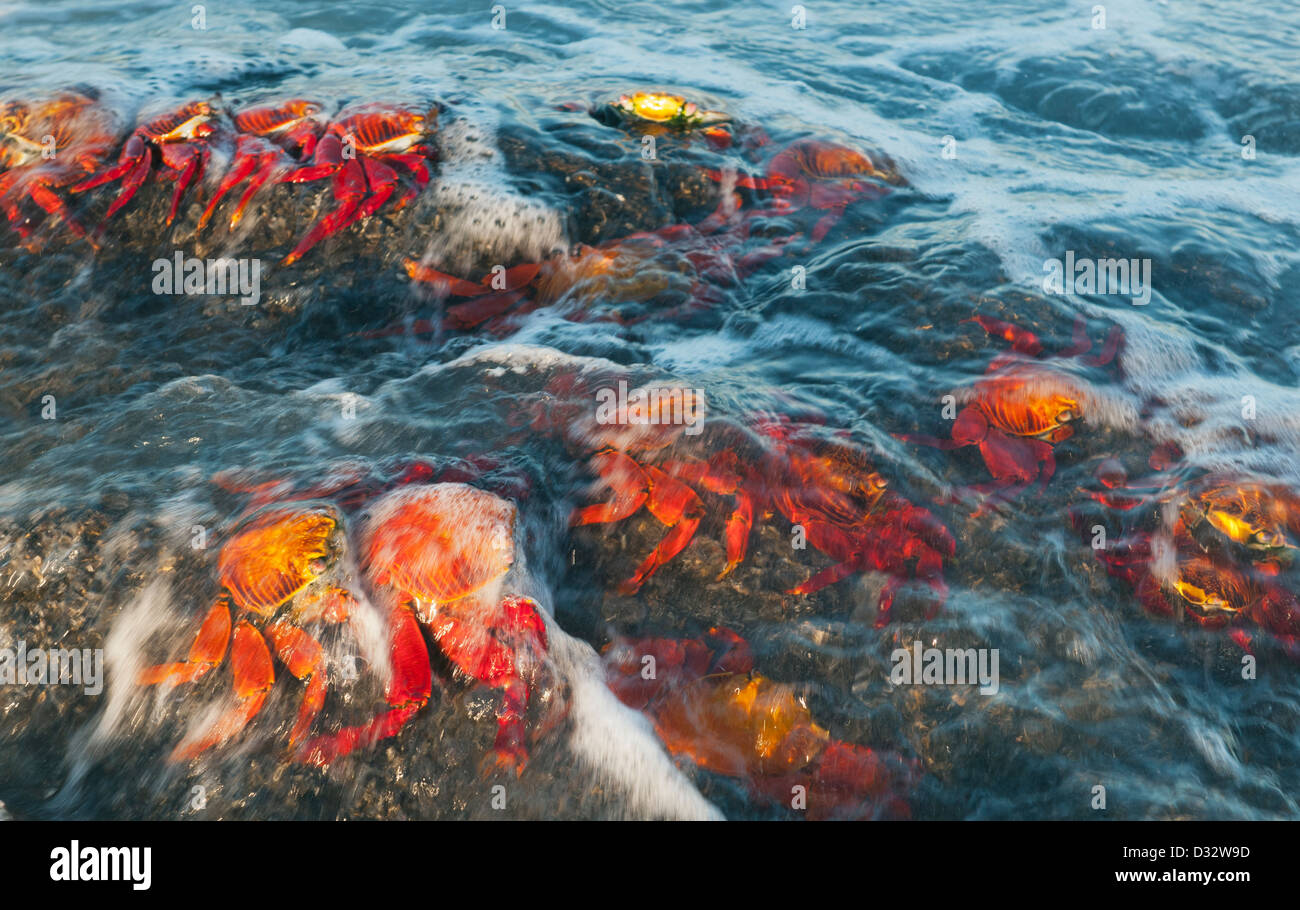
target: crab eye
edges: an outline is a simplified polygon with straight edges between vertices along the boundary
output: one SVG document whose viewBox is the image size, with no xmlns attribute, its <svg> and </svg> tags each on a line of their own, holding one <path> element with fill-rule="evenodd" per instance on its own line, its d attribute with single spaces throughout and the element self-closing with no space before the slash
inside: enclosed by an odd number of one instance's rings
<svg viewBox="0 0 1300 910">
<path fill-rule="evenodd" d="M 1254 544 L 1261 547 L 1272 548 L 1285 547 L 1285 539 L 1281 533 L 1266 531 L 1259 531 L 1254 534 L 1251 539 Z"/>
</svg>

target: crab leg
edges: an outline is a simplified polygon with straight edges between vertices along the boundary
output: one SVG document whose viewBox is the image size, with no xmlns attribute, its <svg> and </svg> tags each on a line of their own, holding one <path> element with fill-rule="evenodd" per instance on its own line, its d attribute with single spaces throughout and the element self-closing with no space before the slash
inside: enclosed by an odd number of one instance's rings
<svg viewBox="0 0 1300 910">
<path fill-rule="evenodd" d="M 231 634 L 231 620 L 227 595 L 221 595 L 209 610 L 192 644 L 186 661 L 159 665 L 148 668 L 141 672 L 137 681 L 139 685 L 194 683 L 222 662 Z"/>
<path fill-rule="evenodd" d="M 151 162 L 146 150 L 142 148 L 140 157 L 138 161 L 134 161 L 122 183 L 122 189 L 105 214 L 103 224 L 107 222 L 112 216 L 129 202 L 146 180 L 151 170 Z M 98 185 L 98 183 L 87 184 L 83 183 L 73 188 L 72 192 Z"/>
<path fill-rule="evenodd" d="M 520 775 L 527 759 L 525 717 L 531 689 L 521 673 L 520 652 L 544 653 L 547 647 L 545 626 L 533 603 L 525 598 L 511 597 L 502 603 L 499 615 L 489 620 L 485 627 L 480 617 L 467 621 L 457 618 L 447 609 L 440 609 L 430 623 L 433 635 L 443 653 L 461 670 L 476 681 L 503 691 L 503 704 L 499 716 L 492 761 L 498 767 L 514 769 Z"/>
<path fill-rule="evenodd" d="M 1010 343 L 1016 352 L 1032 357 L 1038 356 L 1043 351 L 1043 345 L 1035 334 L 1015 324 L 983 315 L 977 315 L 963 321 L 976 322 L 990 335 L 1001 338 Z"/>
<path fill-rule="evenodd" d="M 201 177 L 209 155 L 207 147 L 195 147 L 187 145 L 163 145 L 162 150 L 162 160 L 168 167 L 180 172 L 176 179 L 177 185 L 166 221 L 166 225 L 171 225 L 175 219 L 186 190 Z"/>
<path fill-rule="evenodd" d="M 289 744 L 292 748 L 309 730 L 313 721 L 323 706 L 327 690 L 327 677 L 322 646 L 315 638 L 303 630 L 285 622 L 277 621 L 268 626 L 267 631 L 277 655 L 294 677 L 307 683 L 306 692 L 295 724 L 289 738 Z"/>
<path fill-rule="evenodd" d="M 1123 342 L 1123 329 L 1117 325 L 1109 330 L 1101 353 L 1093 357 L 1082 358 L 1083 363 L 1089 366 L 1103 366 L 1112 362 L 1117 355 Z"/>
<path fill-rule="evenodd" d="M 267 155 L 260 169 L 255 173 L 241 197 L 231 217 L 230 226 L 232 231 L 242 219 L 246 208 L 258 191 L 273 175 L 277 166 L 276 156 Z"/>
<path fill-rule="evenodd" d="M 49 214 L 62 220 L 77 237 L 89 240 L 87 231 L 74 217 L 64 201 L 43 183 L 36 183 L 31 187 L 30 196 L 41 208 Z"/>
<path fill-rule="evenodd" d="M 334 198 L 340 203 L 334 211 L 320 219 L 288 256 L 281 263 L 287 266 L 293 264 L 321 240 L 343 228 L 353 220 L 356 212 L 367 192 L 365 169 L 355 158 L 344 163 L 334 176 L 333 183 Z M 295 178 L 303 172 L 299 171 L 284 178 L 290 182 L 299 182 Z"/>
<path fill-rule="evenodd" d="M 126 143 L 117 164 L 97 174 L 89 177 L 72 187 L 70 192 L 79 193 L 119 179 L 142 163 L 151 164 L 146 143 L 139 134 L 133 134 Z"/>
<path fill-rule="evenodd" d="M 486 296 L 446 308 L 443 326 L 450 329 L 466 330 L 474 328 L 493 318 L 501 316 L 515 309 L 519 302 L 525 299 L 525 294 L 520 291 L 509 291 Z M 517 310 L 517 315 L 523 315 L 528 311 L 537 307 L 535 303 L 530 308 Z"/>
<path fill-rule="evenodd" d="M 392 637 L 390 648 L 392 675 L 386 687 L 386 700 L 390 708 L 365 725 L 341 729 L 337 734 L 317 737 L 303 744 L 296 754 L 295 760 L 321 766 L 350 753 L 359 747 L 396 735 L 427 702 L 432 692 L 432 674 L 428 651 L 415 616 L 408 605 L 399 605 L 393 608 L 390 618 Z"/>
<path fill-rule="evenodd" d="M 544 263 L 526 263 L 504 270 L 502 286 L 497 288 L 492 285 L 490 277 L 481 282 L 468 281 L 422 265 L 413 259 L 405 259 L 404 264 L 409 276 L 414 280 L 424 283 L 444 285 L 451 295 L 465 297 L 477 297 L 499 293 L 508 293 L 524 289 L 537 277 Z"/>
<path fill-rule="evenodd" d="M 250 147 L 262 144 L 260 140 L 242 135 L 238 141 L 235 156 L 236 164 L 225 176 L 210 200 L 199 221 L 197 228 L 201 229 L 207 224 L 219 203 L 230 190 L 257 171 L 260 177 L 264 173 L 268 174 L 275 157 L 262 153 L 254 153 Z M 250 196 L 247 192 L 239 211 Z M 236 216 L 232 221 L 232 227 L 239 220 Z"/>
<path fill-rule="evenodd" d="M 282 182 L 296 183 L 313 181 L 334 175 L 344 162 L 342 143 L 338 136 L 331 133 L 323 138 L 316 146 L 311 164 L 299 168 L 282 178 Z"/>
<path fill-rule="evenodd" d="M 428 159 L 422 155 L 410 152 L 403 154 L 390 154 L 385 156 L 385 160 L 396 164 L 407 170 L 415 181 L 420 191 L 431 182 L 431 172 Z"/>
<path fill-rule="evenodd" d="M 865 556 L 861 542 L 839 526 L 824 520 L 809 519 L 798 523 L 804 526 L 808 540 L 817 550 L 830 554 L 845 554 L 838 563 L 820 571 L 801 584 L 788 590 L 787 594 L 806 595 L 838 582 L 862 570 Z"/>
<path fill-rule="evenodd" d="M 652 465 L 644 470 L 650 482 L 646 504 L 652 515 L 671 529 L 632 576 L 618 588 L 626 596 L 635 593 L 654 572 L 681 552 L 693 537 L 703 516 L 704 508 L 699 496 L 686 484 L 671 477 Z"/>
<path fill-rule="evenodd" d="M 734 496 L 735 507 L 727 519 L 724 534 L 727 562 L 718 579 L 723 578 L 745 559 L 759 494 L 743 481 L 735 454 L 725 450 L 706 462 L 671 462 L 664 464 L 670 473 L 690 483 L 696 483 L 711 493 Z"/>
<path fill-rule="evenodd" d="M 376 212 L 392 195 L 397 185 L 397 175 L 393 170 L 378 162 L 367 159 L 362 162 L 370 196 L 359 206 L 351 219 L 344 225 L 368 218 Z M 410 196 L 404 196 L 395 207 L 400 208 Z"/>
<path fill-rule="evenodd" d="M 207 749 L 219 745 L 236 736 L 261 709 L 274 682 L 274 674 L 270 652 L 263 637 L 251 623 L 244 621 L 236 625 L 231 646 L 231 661 L 237 704 L 224 712 L 207 728 L 197 736 L 177 746 L 170 757 L 170 761 L 186 761 L 194 758 Z"/>
<path fill-rule="evenodd" d="M 235 211 L 230 214 L 230 229 L 234 230 L 243 219 L 244 211 L 257 193 L 276 172 L 276 159 L 270 156 L 248 182 L 248 186 L 239 197 L 239 204 L 235 206 Z"/>
<path fill-rule="evenodd" d="M 591 460 L 591 465 L 604 483 L 610 487 L 613 495 L 608 502 L 590 505 L 574 511 L 570 524 L 579 525 L 620 521 L 636 513 L 649 497 L 650 481 L 641 465 L 625 453 L 615 450 L 597 453 Z"/>
</svg>

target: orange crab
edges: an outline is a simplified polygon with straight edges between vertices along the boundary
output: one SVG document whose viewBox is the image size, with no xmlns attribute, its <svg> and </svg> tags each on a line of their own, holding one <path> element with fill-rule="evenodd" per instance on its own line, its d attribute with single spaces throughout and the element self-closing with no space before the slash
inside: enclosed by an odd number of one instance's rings
<svg viewBox="0 0 1300 910">
<path fill-rule="evenodd" d="M 1186 618 L 1206 628 L 1227 628 L 1235 641 L 1249 653 L 1253 641 L 1247 624 L 1252 624 L 1270 633 L 1292 659 L 1300 659 L 1300 599 L 1268 573 L 1203 551 L 1192 538 L 1181 534 L 1170 537 L 1140 534 L 1116 541 L 1112 546 L 1096 553 L 1111 575 L 1128 582 L 1147 611 L 1162 616 Z"/>
<path fill-rule="evenodd" d="M 237 703 L 173 750 L 171 760 L 188 760 L 237 736 L 260 710 L 275 680 L 269 640 L 277 656 L 293 676 L 306 683 L 304 698 L 288 742 L 292 748 L 305 736 L 326 699 L 327 672 L 320 642 L 303 627 L 316 623 L 345 622 L 355 601 L 350 593 L 330 581 L 330 571 L 337 563 L 344 546 L 341 516 L 328 504 L 273 505 L 254 514 L 221 549 L 218 566 L 223 591 L 208 612 L 185 661 L 152 666 L 138 675 L 140 685 L 174 685 L 197 682 L 222 662 L 228 649 Z"/>
<path fill-rule="evenodd" d="M 1130 484 L 1122 464 L 1111 458 L 1100 463 L 1096 473 L 1101 488 L 1086 491 L 1097 504 L 1122 516 L 1121 534 L 1111 545 L 1097 549 L 1097 555 L 1112 575 L 1129 583 L 1148 612 L 1169 616 L 1185 616 L 1208 628 L 1230 627 L 1233 639 L 1249 651 L 1251 637 L 1246 627 L 1249 622 L 1270 632 L 1293 657 L 1300 657 L 1300 602 L 1288 588 L 1284 574 L 1292 578 L 1296 539 L 1300 539 L 1300 498 L 1287 485 L 1256 476 L 1236 473 L 1199 473 L 1166 445 L 1150 461 L 1160 472 L 1146 481 Z M 1096 530 L 1095 522 L 1076 507 L 1070 511 L 1074 525 L 1085 537 Z"/>
<path fill-rule="evenodd" d="M 248 184 L 231 215 L 230 228 L 234 229 L 242 219 L 246 207 L 260 188 L 278 174 L 283 175 L 292 170 L 298 162 L 308 159 L 313 155 L 322 127 L 317 117 L 322 108 L 317 102 L 295 99 L 279 105 L 250 108 L 237 113 L 232 117 L 237 134 L 234 156 L 230 166 L 200 219 L 198 227 L 202 229 L 208 223 L 223 196 L 246 179 Z"/>
<path fill-rule="evenodd" d="M 192 102 L 140 125 L 131 135 L 120 154 L 118 164 L 84 180 L 71 188 L 71 192 L 78 193 L 121 179 L 123 188 L 105 214 L 106 222 L 131 200 L 156 166 L 165 167 L 177 184 L 165 224 L 169 225 L 174 221 L 187 189 L 200 180 L 210 154 L 206 139 L 216 130 L 215 119 L 218 112 L 207 102 Z"/>
<path fill-rule="evenodd" d="M 859 199 L 883 196 L 888 190 L 883 184 L 898 186 L 907 184 L 889 162 L 874 160 L 862 152 L 839 144 L 804 138 L 793 143 L 776 154 L 767 165 L 764 176 L 738 175 L 734 186 L 771 192 L 774 201 L 769 208 L 752 212 L 752 216 L 783 215 L 806 207 L 826 212 L 809 232 L 811 240 L 819 243 L 842 217 L 849 204 Z M 718 171 L 710 171 L 708 176 L 720 183 L 725 183 L 725 175 Z"/>
<path fill-rule="evenodd" d="M 698 132 L 715 148 L 722 149 L 731 146 L 732 134 L 728 128 L 734 118 L 723 112 L 703 109 L 697 104 L 673 93 L 657 91 L 638 91 L 631 94 L 622 94 L 612 102 L 598 106 L 591 111 L 593 116 L 605 123 L 613 122 L 632 127 L 645 135 L 684 134 Z"/>
<path fill-rule="evenodd" d="M 442 653 L 467 677 L 503 692 L 496 741 L 489 765 L 521 772 L 527 759 L 525 713 L 547 649 L 546 623 L 536 602 L 503 587 L 514 560 L 515 506 L 508 501 L 464 483 L 411 484 L 388 492 L 370 504 L 359 542 L 363 569 L 373 590 L 390 594 L 391 676 L 386 692 L 388 709 L 366 724 L 317 737 L 300 747 L 298 759 L 323 765 L 362 746 L 396 734 L 430 699 L 432 680 L 431 660 L 419 626 L 425 625 Z"/>
<path fill-rule="evenodd" d="M 1051 369 L 1042 354 L 1043 346 L 1034 334 L 1011 323 L 980 315 L 971 318 L 987 332 L 1012 342 L 1012 350 L 993 359 L 984 376 L 975 383 L 971 402 L 957 414 L 949 441 L 921 435 L 896 435 L 900 440 L 948 450 L 977 445 L 994 481 L 966 488 L 970 492 L 989 497 L 975 512 L 981 514 L 1013 499 L 1037 480 L 1044 489 L 1055 470 L 1054 446 L 1073 435 L 1075 426 L 1084 416 L 1077 387 L 1065 374 Z M 1118 326 L 1112 328 L 1101 354 L 1083 357 L 1092 347 L 1082 320 L 1075 323 L 1073 346 L 1055 356 L 1075 359 L 1087 366 L 1106 366 L 1116 357 L 1123 337 Z"/>
<path fill-rule="evenodd" d="M 723 536 L 727 560 L 718 577 L 725 577 L 745 559 L 754 520 L 775 510 L 801 529 L 808 543 L 837 562 L 786 592 L 803 596 L 863 571 L 881 571 L 890 577 L 879 597 L 879 625 L 886 624 L 896 591 L 909 576 L 925 580 L 937 597 L 931 616 L 945 601 L 948 590 L 942 578 L 943 558 L 952 556 L 956 545 L 946 528 L 931 514 L 892 490 L 859 449 L 844 439 L 828 443 L 815 438 L 809 427 L 781 419 L 756 421 L 757 439 L 743 432 L 731 434 L 760 447 L 758 458 L 743 459 L 731 445 L 717 448 L 704 459 L 672 450 L 688 428 L 701 433 L 706 404 L 699 389 L 647 387 L 625 394 L 626 406 L 616 414 L 598 415 L 548 403 L 541 425 L 561 424 L 571 443 L 591 452 L 589 464 L 609 493 L 604 501 L 577 508 L 571 519 L 574 525 L 620 522 L 646 508 L 669 531 L 618 590 L 627 596 L 636 592 L 659 568 L 677 556 L 692 540 L 707 510 L 700 492 L 732 498 Z M 584 383 L 556 386 L 569 396 L 591 394 Z"/>
<path fill-rule="evenodd" d="M 623 703 L 648 715 L 670 754 L 687 758 L 701 769 L 744 781 L 755 791 L 779 803 L 789 803 L 802 786 L 809 818 L 910 818 L 906 796 L 919 778 L 919 762 L 835 739 L 815 722 L 805 700 L 793 685 L 777 682 L 755 671 L 749 645 L 729 628 L 712 628 L 700 639 L 651 638 L 614 641 L 604 652 L 607 683 Z M 653 672 L 646 676 L 647 658 L 653 659 Z"/>
<path fill-rule="evenodd" d="M 299 183 L 332 177 L 335 209 L 320 219 L 283 261 L 286 266 L 294 263 L 320 241 L 353 223 L 374 215 L 400 188 L 398 168 L 413 178 L 415 186 L 403 188 L 393 207 L 394 212 L 401 208 L 427 186 L 432 176 L 430 159 L 436 154 L 427 142 L 436 124 L 436 110 L 427 115 L 385 105 L 369 104 L 344 113 L 331 122 L 309 158 L 302 166 L 280 178 L 280 182 Z"/>
<path fill-rule="evenodd" d="M 34 105 L 12 100 L 0 106 L 0 163 L 6 169 L 0 175 L 0 202 L 11 226 L 25 241 L 32 235 L 29 219 L 23 210 L 23 203 L 30 199 L 52 218 L 62 222 L 78 237 L 89 239 L 87 231 L 72 214 L 66 202 L 56 191 L 73 184 L 95 171 L 115 143 L 116 125 L 114 118 L 92 98 L 70 91 Z"/>
<path fill-rule="evenodd" d="M 539 263 L 528 263 L 497 271 L 476 283 L 448 275 L 408 258 L 404 264 L 412 279 L 470 300 L 448 308 L 441 326 L 459 331 L 526 314 L 538 308 L 567 302 L 580 318 L 587 318 L 587 307 L 596 302 L 639 303 L 665 296 L 685 300 L 670 312 L 683 314 L 720 301 L 717 285 L 730 284 L 777 256 L 794 237 L 767 240 L 755 248 L 746 250 L 747 230 L 708 234 L 684 224 L 634 234 L 599 246 L 577 245 L 574 250 Z M 437 327 L 427 322 L 394 331 L 431 332 Z M 626 322 L 638 321 L 615 314 L 614 319 Z"/>
<path fill-rule="evenodd" d="M 803 529 L 809 544 L 837 561 L 787 592 L 807 595 L 862 571 L 879 571 L 889 576 L 878 597 L 877 627 L 887 625 L 897 589 L 911 576 L 925 581 L 935 596 L 927 615 L 934 617 L 945 602 L 949 591 L 943 577 L 943 561 L 955 554 L 955 542 L 947 528 L 931 513 L 890 488 L 887 479 L 875 469 L 865 451 L 846 439 L 818 440 L 807 428 L 785 421 L 764 424 L 763 431 L 775 443 L 764 464 L 766 494 L 770 502 L 792 525 Z"/>
</svg>

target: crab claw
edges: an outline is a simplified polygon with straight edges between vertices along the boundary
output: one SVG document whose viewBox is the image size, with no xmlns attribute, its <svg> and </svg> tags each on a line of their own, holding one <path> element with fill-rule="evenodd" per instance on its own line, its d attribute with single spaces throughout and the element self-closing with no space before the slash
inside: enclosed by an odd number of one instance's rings
<svg viewBox="0 0 1300 910">
<path fill-rule="evenodd" d="M 503 702 L 498 714 L 498 729 L 492 754 L 488 758 L 483 770 L 513 769 L 518 777 L 527 762 L 525 717 L 532 689 L 529 680 L 532 666 L 547 649 L 547 636 L 544 623 L 535 602 L 525 597 L 507 597 L 490 614 L 477 616 L 473 623 L 458 618 L 447 610 L 440 610 L 430 624 L 434 637 L 443 653 L 466 675 L 477 682 L 502 690 Z"/>
<path fill-rule="evenodd" d="M 136 680 L 139 685 L 173 685 L 196 682 L 223 661 L 231 633 L 231 618 L 227 598 L 222 596 L 210 609 L 191 647 L 186 661 L 153 666 L 141 672 Z"/>
<path fill-rule="evenodd" d="M 428 651 L 415 616 L 406 606 L 397 606 L 390 613 L 390 655 L 392 674 L 385 693 L 389 709 L 364 725 L 345 728 L 335 734 L 316 737 L 303 744 L 294 756 L 297 761 L 324 767 L 359 748 L 397 734 L 428 701 L 432 691 L 432 674 Z"/>
</svg>

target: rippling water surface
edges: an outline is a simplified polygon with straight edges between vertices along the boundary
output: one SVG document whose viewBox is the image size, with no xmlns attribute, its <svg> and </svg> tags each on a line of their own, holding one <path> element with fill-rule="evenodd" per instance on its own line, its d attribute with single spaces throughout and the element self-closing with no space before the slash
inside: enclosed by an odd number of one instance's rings
<svg viewBox="0 0 1300 910">
<path fill-rule="evenodd" d="M 1255 636 L 1256 676 L 1243 679 L 1242 649 L 1225 632 L 1145 611 L 1132 585 L 1110 576 L 1072 522 L 1108 457 L 1142 478 L 1155 446 L 1176 442 L 1190 467 L 1300 485 L 1300 86 L 1294 70 L 1300 15 L 1291 2 L 1107 2 L 1103 29 L 1089 3 L 817 0 L 796 30 L 789 3 L 507 3 L 502 30 L 485 4 L 220 2 L 207 3 L 205 29 L 178 3 L 0 3 L 0 98 L 30 98 L 71 88 L 91 92 L 126 125 L 185 101 L 219 97 L 232 108 L 307 96 L 333 110 L 362 101 L 439 108 L 436 175 L 417 200 L 328 239 L 290 269 L 277 264 L 330 201 L 323 185 L 268 189 L 236 232 L 194 225 L 229 156 L 215 149 L 207 180 L 170 230 L 163 225 L 171 185 L 152 181 L 108 229 L 98 251 L 47 228 L 27 248 L 9 231 L 0 252 L 0 646 L 104 648 L 105 690 L 9 685 L 0 690 L 0 805 L 17 817 L 611 817 L 667 815 L 797 816 L 726 777 L 665 756 L 649 726 L 602 688 L 597 653 L 618 636 L 692 638 L 724 625 L 750 640 L 761 673 L 796 686 L 831 737 L 917 760 L 922 772 L 907 800 L 914 818 L 1094 818 L 1095 786 L 1106 787 L 1106 816 L 1129 818 L 1277 818 L 1297 815 L 1300 673 L 1277 640 Z M 133 685 L 141 664 L 182 654 L 217 587 L 216 552 L 249 502 L 220 478 L 282 479 L 301 488 L 346 469 L 375 474 L 418 458 L 441 467 L 478 465 L 476 483 L 518 503 L 520 559 L 511 574 L 552 616 L 552 698 L 564 709 L 533 711 L 532 760 L 499 811 L 478 768 L 493 739 L 495 699 L 436 663 L 433 700 L 402 733 L 325 772 L 285 761 L 283 743 L 302 687 L 285 672 L 248 734 L 188 765 L 165 761 L 187 726 L 227 695 L 226 672 L 162 697 Z M 728 496 L 704 491 L 706 514 L 694 541 L 631 596 L 618 588 L 666 530 L 646 511 L 621 524 L 569 528 L 570 510 L 591 500 L 590 439 L 535 418 L 566 415 L 553 393 L 574 378 L 703 388 L 710 405 L 706 433 L 674 442 L 674 453 L 756 452 L 754 414 L 797 417 L 859 446 L 896 493 L 934 513 L 956 541 L 942 571 L 951 594 L 936 616 L 925 584 L 904 583 L 887 626 L 874 623 L 885 575 L 861 572 L 810 595 L 782 594 L 833 561 L 791 544 L 790 520 L 758 514 L 747 560 L 720 580 Z M 853 201 L 820 242 L 808 242 L 822 209 L 755 216 L 717 274 L 697 275 L 671 245 L 654 262 L 676 279 L 630 303 L 598 289 L 464 331 L 440 325 L 451 302 L 412 285 L 401 264 L 408 256 L 463 277 L 710 216 L 737 169 L 759 174 L 777 150 L 808 136 L 893 160 L 897 185 Z M 978 313 L 1033 329 L 1049 352 L 1069 349 L 1077 317 L 1096 347 L 1118 325 L 1125 344 L 1112 365 L 1060 361 L 1085 414 L 1078 432 L 1055 447 L 1055 476 L 989 515 L 946 501 L 951 490 L 990 479 L 977 448 L 942 450 L 898 440 L 897 434 L 950 435 L 945 395 L 960 408 L 1004 342 L 968 320 Z M 699 138 L 662 136 L 650 161 L 637 134 L 590 118 L 586 109 L 638 88 L 668 88 L 735 117 L 737 138 L 765 133 L 768 143 L 717 150 Z M 154 294 L 152 262 L 175 254 L 259 259 L 261 300 Z M 890 685 L 891 652 L 919 641 L 930 647 L 998 649 L 1000 687 Z M 1150 303 L 1121 295 L 1048 293 L 1044 262 L 1072 257 L 1150 260 Z M 380 686 L 366 673 L 335 686 L 320 723 L 356 722 L 379 705 Z M 358 649 L 381 669 L 383 636 L 363 624 L 325 640 L 332 662 Z M 763 210 L 763 191 L 741 189 L 742 212 Z M 779 256 L 741 259 L 798 232 Z M 102 213 L 110 192 L 89 202 L 88 224 Z"/>
</svg>

